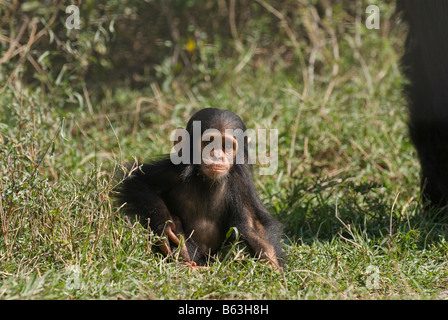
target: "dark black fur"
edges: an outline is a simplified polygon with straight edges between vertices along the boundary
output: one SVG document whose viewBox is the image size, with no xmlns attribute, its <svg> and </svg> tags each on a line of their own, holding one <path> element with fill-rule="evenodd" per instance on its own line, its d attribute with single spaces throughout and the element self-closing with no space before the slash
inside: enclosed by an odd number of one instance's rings
<svg viewBox="0 0 448 320">
<path fill-rule="evenodd" d="M 187 164 L 174 165 L 168 157 L 164 159 L 150 164 L 143 164 L 128 177 L 123 182 L 117 189 L 117 205 L 124 205 L 124 212 L 131 216 L 137 216 L 142 224 L 147 225 L 157 234 L 162 235 L 167 221 L 174 220 L 177 233 L 181 233 L 188 237 L 193 230 L 196 220 L 205 219 L 217 223 L 212 239 L 208 239 L 209 235 L 202 236 L 197 229 L 187 242 L 187 248 L 193 261 L 200 265 L 205 263 L 209 253 L 214 254 L 221 246 L 226 238 L 226 234 L 232 227 L 236 227 L 242 238 L 257 255 L 258 240 L 248 223 L 252 216 L 259 221 L 266 231 L 267 240 L 274 248 L 280 264 L 282 264 L 283 253 L 280 242 L 281 236 L 281 228 L 274 218 L 267 212 L 259 198 L 251 178 L 250 164 L 233 164 L 227 176 L 217 181 L 212 181 L 202 175 L 199 170 L 199 165 Z M 187 129 L 192 137 L 192 124 L 194 120 L 201 121 L 202 132 L 209 128 L 215 128 L 219 130 L 226 128 L 239 128 L 245 131 L 246 127 L 240 118 L 231 111 L 209 108 L 197 112 L 190 120 L 187 125 Z M 246 137 L 244 145 L 245 159 L 247 160 L 248 148 Z"/>
<path fill-rule="evenodd" d="M 409 32 L 406 43 L 406 50 L 402 60 L 402 64 L 405 75 L 409 79 L 409 83 L 405 88 L 405 92 L 408 98 L 408 105 L 410 116 L 409 128 L 412 140 L 418 152 L 422 170 L 422 195 L 432 208 L 442 208 L 448 204 L 448 0 L 398 0 L 397 5 L 398 11 L 402 12 L 404 20 L 409 24 Z"/>
</svg>

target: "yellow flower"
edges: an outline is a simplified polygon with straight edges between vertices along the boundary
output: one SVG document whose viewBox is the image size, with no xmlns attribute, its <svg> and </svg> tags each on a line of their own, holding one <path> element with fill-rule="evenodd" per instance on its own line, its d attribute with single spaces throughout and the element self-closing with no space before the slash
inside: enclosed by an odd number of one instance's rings
<svg viewBox="0 0 448 320">
<path fill-rule="evenodd" d="M 189 37 L 186 45 L 186 50 L 189 52 L 191 52 L 195 50 L 196 46 L 195 42 L 193 38 Z"/>
</svg>

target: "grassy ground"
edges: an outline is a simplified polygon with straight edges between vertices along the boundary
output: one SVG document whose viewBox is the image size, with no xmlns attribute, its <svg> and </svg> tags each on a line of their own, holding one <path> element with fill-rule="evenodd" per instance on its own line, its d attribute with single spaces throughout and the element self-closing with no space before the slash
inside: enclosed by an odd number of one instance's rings
<svg viewBox="0 0 448 320">
<path fill-rule="evenodd" d="M 448 222 L 431 214 L 422 214 L 419 199 L 419 166 L 407 133 L 404 103 L 400 90 L 403 81 L 399 72 L 398 60 L 403 41 L 403 32 L 393 32 L 386 37 L 359 27 L 361 31 L 332 38 L 330 32 L 321 34 L 323 46 L 316 45 L 316 64 L 307 57 L 305 82 L 299 60 L 288 63 L 259 59 L 250 45 L 239 56 L 221 61 L 221 71 L 211 86 L 185 91 L 177 90 L 179 83 L 168 83 L 168 91 L 154 83 L 143 90 L 117 89 L 109 91 L 102 100 L 92 104 L 88 99 L 74 109 L 59 109 L 57 103 L 34 88 L 20 88 L 12 83 L 5 86 L 0 97 L 0 299 L 352 299 L 444 299 L 448 285 L 447 232 Z M 113 178 L 119 165 L 134 158 L 141 160 L 169 152 L 169 133 L 178 126 L 182 126 L 194 111 L 209 106 L 231 109 L 239 114 L 250 128 L 270 128 L 279 130 L 279 169 L 274 176 L 253 175 L 263 202 L 285 226 L 284 247 L 287 253 L 285 271 L 278 273 L 264 263 L 251 259 L 243 245 L 235 245 L 229 258 L 213 262 L 208 269 L 195 272 L 152 253 L 150 248 L 155 238 L 137 224 L 130 224 L 111 203 L 109 195 L 117 181 Z"/>
</svg>

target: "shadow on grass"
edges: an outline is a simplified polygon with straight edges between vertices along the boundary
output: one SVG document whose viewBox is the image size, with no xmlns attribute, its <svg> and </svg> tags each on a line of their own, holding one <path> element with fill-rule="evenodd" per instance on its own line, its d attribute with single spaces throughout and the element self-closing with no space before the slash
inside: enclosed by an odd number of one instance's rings
<svg viewBox="0 0 448 320">
<path fill-rule="evenodd" d="M 385 187 L 375 182 L 355 183 L 348 179 L 344 180 L 339 180 L 299 181 L 294 182 L 285 205 L 278 213 L 277 217 L 283 224 L 286 236 L 293 241 L 300 240 L 304 243 L 309 244 L 316 240 L 325 241 L 330 241 L 336 237 L 350 239 L 354 233 L 366 239 L 376 239 L 394 235 L 399 233 L 403 235 L 412 234 L 416 237 L 413 242 L 419 247 L 423 248 L 432 243 L 437 242 L 442 238 L 448 239 L 448 215 L 443 214 L 443 210 L 424 210 L 421 201 L 415 200 L 403 201 L 403 199 L 396 201 L 395 197 L 388 192 Z"/>
</svg>

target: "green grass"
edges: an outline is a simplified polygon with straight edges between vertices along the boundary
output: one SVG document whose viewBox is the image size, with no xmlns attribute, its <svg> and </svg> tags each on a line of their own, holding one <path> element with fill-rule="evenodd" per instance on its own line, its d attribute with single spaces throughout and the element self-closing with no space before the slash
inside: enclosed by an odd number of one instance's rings
<svg viewBox="0 0 448 320">
<path fill-rule="evenodd" d="M 102 100 L 70 109 L 58 107 L 58 103 L 36 89 L 6 85 L 0 97 L 0 299 L 417 299 L 445 299 L 448 282 L 447 236 L 448 221 L 431 214 L 422 214 L 419 196 L 419 165 L 408 135 L 398 62 L 404 34 L 397 32 L 382 38 L 376 31 L 361 30 L 361 45 L 356 46 L 356 33 L 338 35 L 339 69 L 333 74 L 333 62 L 326 58 L 335 46 L 329 41 L 317 49 L 317 60 L 322 64 L 304 94 L 305 83 L 297 61 L 270 63 L 252 57 L 243 68 L 241 62 L 248 50 L 237 57 L 222 59 L 220 72 L 212 86 L 185 91 L 161 90 L 154 84 L 143 90 L 110 89 Z M 274 176 L 259 176 L 255 167 L 255 182 L 265 205 L 285 226 L 284 247 L 287 253 L 284 272 L 276 272 L 265 263 L 252 259 L 243 245 L 235 245 L 227 261 L 221 256 L 206 269 L 194 271 L 153 253 L 150 248 L 156 239 L 145 229 L 126 220 L 112 204 L 109 195 L 116 183 L 117 168 L 125 161 L 144 160 L 170 151 L 169 136 L 171 130 L 183 125 L 196 110 L 210 106 L 230 109 L 239 114 L 250 128 L 270 128 L 279 130 L 279 169 Z"/>
</svg>

